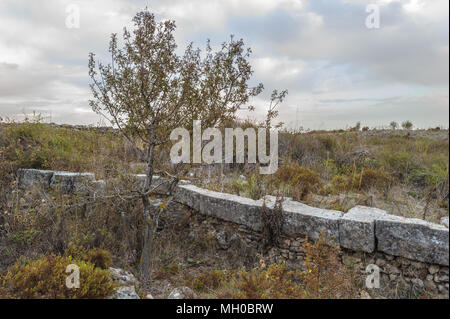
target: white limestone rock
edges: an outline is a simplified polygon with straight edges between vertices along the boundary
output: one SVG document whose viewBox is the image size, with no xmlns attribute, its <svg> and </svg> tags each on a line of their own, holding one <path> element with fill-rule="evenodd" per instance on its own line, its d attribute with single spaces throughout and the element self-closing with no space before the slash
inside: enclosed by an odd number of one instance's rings
<svg viewBox="0 0 450 319">
<path fill-rule="evenodd" d="M 188 287 L 178 287 L 174 289 L 173 289 L 170 294 L 169 293 L 168 299 L 196 299 L 197 297 L 196 293 L 191 289 Z"/>
<path fill-rule="evenodd" d="M 404 218 L 398 216 L 388 215 L 375 220 L 375 229 L 377 241 L 377 250 L 396 256 L 400 256 L 414 260 L 435 264 L 449 266 L 449 230 L 445 226 L 432 223 L 417 219 Z"/>
<path fill-rule="evenodd" d="M 61 190 L 62 192 L 69 193 L 75 192 L 86 191 L 91 183 L 95 181 L 95 175 L 92 173 L 84 173 L 62 172 L 54 172 L 51 179 L 50 184 L 50 188 Z"/>
<path fill-rule="evenodd" d="M 340 236 L 339 241 L 341 246 L 350 249 L 372 253 L 376 248 L 375 225 L 375 220 L 387 215 L 387 212 L 376 208 L 361 206 L 356 206 L 348 211 L 340 220 L 339 229 L 339 234 Z"/>
<path fill-rule="evenodd" d="M 50 186 L 50 182 L 54 172 L 49 170 L 25 169 L 19 169 L 17 172 L 18 185 L 19 189 L 26 190 L 24 189 L 29 189 L 33 187 L 40 187 L 43 189 L 48 189 Z"/>
<path fill-rule="evenodd" d="M 324 231 L 327 239 L 334 244 L 339 245 L 339 224 L 340 220 L 343 215 L 343 212 L 333 210 L 329 210 L 311 207 L 295 201 L 289 200 L 283 201 L 283 213 L 284 219 L 283 230 L 283 234 L 293 237 L 306 236 L 310 239 L 315 240 L 319 239 L 322 231 Z"/>
</svg>

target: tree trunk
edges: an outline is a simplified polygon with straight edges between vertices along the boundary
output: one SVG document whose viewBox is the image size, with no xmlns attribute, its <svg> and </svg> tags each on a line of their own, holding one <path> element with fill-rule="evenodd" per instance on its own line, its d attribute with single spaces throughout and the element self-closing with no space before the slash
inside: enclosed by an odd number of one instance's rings
<svg viewBox="0 0 450 319">
<path fill-rule="evenodd" d="M 150 267 L 152 247 L 153 235 L 153 230 L 151 218 L 149 211 L 145 211 L 144 214 L 145 225 L 144 236 L 144 241 L 142 253 L 140 259 L 140 275 L 142 279 L 146 280 L 150 280 L 150 275 L 151 267 Z"/>
<path fill-rule="evenodd" d="M 149 199 L 149 195 L 142 195 L 144 227 L 145 227 L 144 232 L 143 240 L 144 240 L 142 253 L 140 259 L 140 275 L 142 279 L 146 280 L 150 279 L 150 265 L 152 248 L 153 234 L 154 236 L 152 209 Z M 146 180 L 143 189 L 143 193 L 147 193 L 150 189 L 152 181 L 153 173 L 153 157 L 154 145 L 150 143 L 147 153 L 147 157 Z"/>
</svg>

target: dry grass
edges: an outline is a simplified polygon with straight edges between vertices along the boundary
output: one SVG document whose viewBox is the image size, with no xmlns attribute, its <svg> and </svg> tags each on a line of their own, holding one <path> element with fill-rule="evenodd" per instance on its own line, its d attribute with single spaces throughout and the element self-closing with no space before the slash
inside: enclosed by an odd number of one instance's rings
<svg viewBox="0 0 450 319">
<path fill-rule="evenodd" d="M 116 176 L 124 176 L 126 172 L 142 173 L 142 165 L 138 156 L 114 131 L 47 126 L 38 122 L 31 121 L 21 124 L 0 125 L 0 270 L 14 265 L 21 257 L 35 260 L 43 255 L 75 256 L 103 268 L 111 264 L 133 270 L 137 264 L 142 242 L 142 223 L 139 203 L 124 201 L 118 198 L 101 201 L 86 201 L 77 196 L 68 197 L 56 192 L 46 195 L 34 190 L 23 194 L 17 191 L 15 172 L 19 167 L 94 172 L 98 178 Z M 305 134 L 284 132 L 280 134 L 280 170 L 273 176 L 261 176 L 252 165 L 233 165 L 199 168 L 193 181 L 204 187 L 258 199 L 268 194 L 292 197 L 313 206 L 345 211 L 356 205 L 374 206 L 398 215 L 423 218 L 436 222 L 448 213 L 448 131 L 441 130 L 401 132 L 367 130 L 363 132 L 352 131 L 314 132 Z M 188 284 L 204 297 L 305 298 L 342 298 L 354 296 L 354 286 L 347 284 L 356 282 L 344 268 L 338 267 L 339 253 L 323 241 L 303 248 L 308 251 L 307 267 L 311 272 L 303 273 L 293 272 L 284 265 L 254 267 L 251 255 L 244 269 L 237 269 L 233 257 L 217 255 L 214 237 L 206 230 L 193 236 L 168 229 L 155 242 L 152 263 L 152 282 L 145 288 L 158 287 L 152 294 L 164 298 L 171 287 Z M 157 153 L 158 163 L 167 167 L 167 148 Z M 117 179 L 117 188 L 132 187 L 126 179 Z M 187 220 L 177 229 L 184 229 L 191 221 Z M 112 253 L 112 261 L 109 257 L 108 251 Z"/>
</svg>

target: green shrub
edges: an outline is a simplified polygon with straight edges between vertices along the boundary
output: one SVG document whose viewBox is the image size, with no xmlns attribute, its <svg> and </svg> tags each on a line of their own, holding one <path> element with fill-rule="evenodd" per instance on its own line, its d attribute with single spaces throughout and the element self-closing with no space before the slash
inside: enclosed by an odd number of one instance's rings
<svg viewBox="0 0 450 319">
<path fill-rule="evenodd" d="M 355 298 L 358 289 L 357 287 L 356 272 L 350 267 L 348 267 L 341 262 L 342 253 L 339 247 L 332 242 L 330 238 L 326 237 L 325 231 L 322 231 L 318 240 L 312 243 L 307 240 L 303 242 L 302 247 L 305 253 L 305 259 L 304 266 L 307 270 L 301 274 L 301 278 L 304 288 L 304 298 Z"/>
<path fill-rule="evenodd" d="M 293 299 L 304 298 L 304 291 L 299 279 L 299 273 L 292 271 L 284 264 L 273 264 L 266 268 L 257 268 L 253 269 L 248 272 L 244 271 L 239 272 L 233 281 L 235 287 L 232 297 L 239 299 L 282 299 L 286 298 Z"/>
<path fill-rule="evenodd" d="M 226 276 L 223 271 L 217 270 L 214 270 L 210 271 L 204 272 L 198 275 L 196 279 L 192 282 L 192 286 L 195 290 L 200 292 L 212 289 L 216 289 L 225 282 L 226 278 Z"/>
<path fill-rule="evenodd" d="M 375 188 L 384 190 L 390 186 L 392 182 L 392 177 L 388 174 L 380 170 L 367 169 L 363 169 L 361 173 L 353 175 L 352 182 L 352 188 L 360 190 L 368 190 L 373 187 Z"/>
<path fill-rule="evenodd" d="M 331 182 L 332 189 L 338 192 L 355 191 L 366 191 L 372 188 L 375 188 L 384 191 L 388 189 L 392 183 L 393 179 L 391 175 L 381 170 L 364 169 L 359 173 L 351 174 L 350 176 L 340 175 L 335 176 Z"/>
<path fill-rule="evenodd" d="M 299 167 L 294 165 L 285 165 L 287 166 L 280 167 L 275 174 L 275 182 L 279 187 L 283 188 L 287 187 L 289 189 L 289 193 L 293 198 L 295 200 L 304 200 L 308 194 L 317 192 L 322 188 L 323 184 L 318 175 L 318 174 L 309 169 L 303 167 Z"/>
<path fill-rule="evenodd" d="M 112 264 L 112 256 L 110 252 L 106 250 L 98 248 L 95 248 L 88 251 L 88 252 L 83 255 L 83 260 L 84 260 L 93 264 L 97 267 L 103 269 L 108 269 Z"/>
<path fill-rule="evenodd" d="M 1 293 L 4 297 L 25 299 L 36 298 L 63 299 L 82 298 L 103 298 L 113 294 L 115 286 L 112 281 L 108 271 L 97 268 L 92 263 L 74 259 L 70 256 L 63 257 L 51 254 L 36 260 L 29 260 L 19 259 L 7 272 L 1 279 Z M 66 267 L 71 264 L 75 264 L 79 267 L 80 275 L 80 288 L 66 288 L 66 279 L 70 272 L 66 274 Z"/>
<path fill-rule="evenodd" d="M 343 192 L 351 190 L 350 189 L 349 177 L 342 175 L 337 175 L 332 179 L 331 184 L 332 188 L 330 189 L 339 192 Z"/>
</svg>

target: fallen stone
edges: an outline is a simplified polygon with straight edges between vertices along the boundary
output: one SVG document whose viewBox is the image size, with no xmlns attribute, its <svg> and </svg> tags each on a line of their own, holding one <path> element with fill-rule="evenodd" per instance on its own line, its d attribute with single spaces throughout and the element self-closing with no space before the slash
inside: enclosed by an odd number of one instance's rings
<svg viewBox="0 0 450 319">
<path fill-rule="evenodd" d="M 139 295 L 135 292 L 135 286 L 137 282 L 133 274 L 129 272 L 122 269 L 109 267 L 109 271 L 110 275 L 113 281 L 119 284 L 119 286 L 116 290 L 114 294 L 107 299 L 140 299 Z"/>
<path fill-rule="evenodd" d="M 339 229 L 339 241 L 341 246 L 350 249 L 372 253 L 376 249 L 375 228 L 375 220 L 383 216 L 387 216 L 387 212 L 376 208 L 361 206 L 356 206 L 348 211 L 340 220 Z"/>
<path fill-rule="evenodd" d="M 114 268 L 110 267 L 109 270 L 110 275 L 113 281 L 117 282 L 120 286 L 133 286 L 137 283 L 135 276 L 131 273 L 122 269 L 118 268 Z"/>
<path fill-rule="evenodd" d="M 178 287 L 174 289 L 173 289 L 170 294 L 169 293 L 168 299 L 196 299 L 197 297 L 196 293 L 191 289 L 188 287 Z"/>
<path fill-rule="evenodd" d="M 449 266 L 449 229 L 441 225 L 435 224 L 418 219 L 410 219 L 391 215 L 387 215 L 375 220 L 375 227 L 376 237 L 378 242 L 377 249 L 382 252 L 396 256 L 400 256 L 414 260 L 435 264 L 444 265 Z"/>
<path fill-rule="evenodd" d="M 127 287 L 123 287 L 117 288 L 115 293 L 107 299 L 140 299 L 139 295 L 136 293 L 135 288 L 134 286 L 129 286 Z"/>
</svg>

